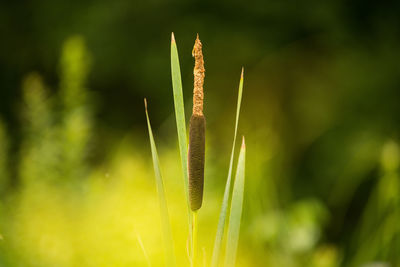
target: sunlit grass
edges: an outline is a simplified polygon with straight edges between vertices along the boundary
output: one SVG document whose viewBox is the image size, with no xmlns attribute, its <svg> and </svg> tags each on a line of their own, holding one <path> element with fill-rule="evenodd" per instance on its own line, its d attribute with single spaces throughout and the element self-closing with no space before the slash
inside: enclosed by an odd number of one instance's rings
<svg viewBox="0 0 400 267">
<path fill-rule="evenodd" d="M 139 233 L 143 243 L 154 266 L 164 265 L 164 249 L 160 244 L 161 228 L 158 200 L 150 165 L 139 157 L 124 153 L 114 155 L 119 161 L 105 170 L 98 170 L 81 185 L 83 192 L 77 192 L 66 188 L 38 183 L 25 189 L 15 203 L 14 219 L 10 227 L 10 231 L 5 234 L 6 242 L 12 245 L 21 255 L 22 262 L 28 266 L 107 266 L 146 265 L 146 260 L 136 237 Z M 175 209 L 181 208 L 179 195 L 170 199 L 171 207 Z M 187 239 L 185 235 L 175 230 L 177 241 Z M 174 212 L 175 222 L 185 218 L 183 214 Z"/>
<path fill-rule="evenodd" d="M 233 142 L 230 158 L 228 174 L 225 187 L 224 194 L 219 217 L 218 226 L 215 239 L 212 255 L 212 260 L 211 265 L 216 267 L 219 262 L 225 226 L 228 209 L 228 205 L 230 194 L 232 177 L 233 163 L 235 152 L 237 134 L 242 97 L 243 91 L 243 80 L 244 70 L 242 67 L 242 71 L 239 84 L 238 97 L 237 103 L 235 124 Z M 239 208 L 242 209 L 242 207 Z"/>
<path fill-rule="evenodd" d="M 173 238 L 171 233 L 168 206 L 165 194 L 164 184 L 160 168 L 160 163 L 158 158 L 158 154 L 155 143 L 150 122 L 148 113 L 147 102 L 145 98 L 145 109 L 148 128 L 152 157 L 157 186 L 158 200 L 160 207 L 161 221 L 161 225 L 162 229 L 165 248 L 166 260 L 165 264 L 168 266 L 175 266 L 176 264 L 174 249 Z"/>
<path fill-rule="evenodd" d="M 245 140 L 243 136 L 236 173 L 232 195 L 231 207 L 229 217 L 229 225 L 227 233 L 227 240 L 225 260 L 225 266 L 235 266 L 237 250 L 238 248 L 239 238 L 241 219 L 243 208 L 243 199 L 245 183 L 245 157 L 246 151 Z"/>
</svg>

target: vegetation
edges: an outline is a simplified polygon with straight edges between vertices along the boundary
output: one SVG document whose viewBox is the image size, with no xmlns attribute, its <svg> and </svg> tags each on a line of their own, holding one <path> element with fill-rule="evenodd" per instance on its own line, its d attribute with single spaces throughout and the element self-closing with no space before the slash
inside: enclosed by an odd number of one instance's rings
<svg viewBox="0 0 400 267">
<path fill-rule="evenodd" d="M 399 4 L 381 2 L 305 1 L 300 7 L 286 2 L 190 2 L 177 1 L 170 3 L 113 1 L 80 2 L 40 0 L 24 5 L 8 1 L 0 3 L 1 36 L 0 61 L 0 266 L 52 267 L 57 266 L 164 266 L 263 266 L 314 267 L 399 266 L 400 230 L 400 160 L 399 49 Z M 201 207 L 194 213 L 190 207 L 188 157 L 190 118 L 192 113 L 193 69 L 192 47 L 196 32 L 201 33 L 206 70 L 203 114 L 207 121 L 205 136 L 204 179 Z M 143 107 L 143 98 L 148 100 L 148 122 Z M 245 134 L 246 152 L 239 144 Z M 169 40 L 172 29 L 178 40 Z M 246 67 L 239 81 L 240 66 Z"/>
<path fill-rule="evenodd" d="M 189 231 L 188 235 L 190 242 L 188 249 L 190 252 L 190 266 L 198 266 L 197 251 L 197 213 L 201 206 L 203 195 L 204 173 L 205 139 L 205 119 L 203 113 L 203 102 L 204 94 L 203 90 L 204 78 L 204 63 L 199 36 L 197 36 L 192 55 L 195 57 L 194 78 L 193 103 L 193 113 L 190 122 L 189 132 L 190 130 L 188 150 L 186 147 L 186 140 L 182 138 L 178 140 L 182 149 L 181 158 L 182 163 L 188 162 L 188 167 L 182 167 L 183 177 L 189 179 L 183 184 L 188 187 L 183 190 L 188 191 L 186 200 L 190 208 L 189 212 L 192 216 L 188 214 L 189 220 Z M 225 266 L 234 266 L 235 262 L 238 243 L 243 202 L 245 167 L 245 144 L 243 139 L 238 164 L 237 174 L 233 191 L 228 233 L 227 238 L 227 250 Z M 175 265 L 173 246 L 174 246 L 170 231 L 168 211 L 166 200 L 164 194 L 164 189 L 160 171 L 160 166 L 147 110 L 147 102 L 145 98 L 146 115 L 153 160 L 154 170 L 156 175 L 157 189 L 159 196 L 164 237 L 167 262 L 168 267 Z M 174 93 L 176 119 L 178 132 L 178 136 L 187 136 L 184 121 L 184 111 L 183 104 L 182 83 L 180 80 L 180 69 L 176 43 L 174 35 L 172 32 L 171 47 L 171 63 Z M 231 189 L 230 183 L 233 159 L 242 94 L 243 86 L 243 69 L 239 87 L 239 93 L 235 132 L 228 180 L 225 190 L 226 200 L 224 196 L 223 207 L 220 215 L 225 221 L 226 209 Z M 214 252 L 213 265 L 218 264 L 222 237 L 224 230 L 224 222 L 218 225 L 219 228 L 216 237 L 216 251 Z M 203 264 L 207 264 L 205 259 Z M 179 76 L 173 75 L 179 73 Z"/>
</svg>

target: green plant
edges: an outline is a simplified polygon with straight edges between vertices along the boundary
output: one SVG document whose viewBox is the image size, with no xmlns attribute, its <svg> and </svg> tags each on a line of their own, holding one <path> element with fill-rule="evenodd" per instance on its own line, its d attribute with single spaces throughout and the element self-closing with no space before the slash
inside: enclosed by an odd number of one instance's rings
<svg viewBox="0 0 400 267">
<path fill-rule="evenodd" d="M 162 228 L 163 236 L 166 250 L 167 266 L 175 266 L 175 260 L 172 235 L 170 227 L 168 211 L 167 204 L 165 196 L 165 191 L 160 169 L 160 167 L 157 150 L 155 144 L 152 131 L 147 109 L 147 103 L 146 98 L 144 101 L 147 121 L 150 141 L 151 147 L 152 157 L 156 179 L 157 190 L 159 199 L 161 217 L 162 221 Z"/>
<path fill-rule="evenodd" d="M 190 122 L 189 148 L 188 147 L 181 77 L 178 52 L 174 35 L 172 32 L 171 43 L 171 69 L 176 121 L 184 186 L 188 210 L 188 222 L 190 261 L 191 266 L 197 266 L 196 250 L 197 236 L 197 211 L 201 208 L 203 195 L 205 143 L 205 121 L 203 111 L 203 101 L 204 63 L 201 42 L 197 36 L 192 54 L 195 59 L 193 101 L 193 112 Z M 243 206 L 243 201 L 245 174 L 245 142 L 243 137 L 232 194 L 226 247 L 225 266 L 234 266 L 237 252 L 241 217 Z M 217 266 L 220 258 L 229 200 L 231 195 L 231 181 L 235 148 L 243 88 L 243 69 L 242 69 L 239 88 L 233 143 L 228 173 L 215 241 L 211 266 Z M 174 264 L 173 245 L 167 206 L 156 146 L 154 140 L 147 109 L 147 103 L 145 99 L 146 114 L 157 188 L 161 210 L 162 224 L 167 261 L 169 265 Z"/>
</svg>

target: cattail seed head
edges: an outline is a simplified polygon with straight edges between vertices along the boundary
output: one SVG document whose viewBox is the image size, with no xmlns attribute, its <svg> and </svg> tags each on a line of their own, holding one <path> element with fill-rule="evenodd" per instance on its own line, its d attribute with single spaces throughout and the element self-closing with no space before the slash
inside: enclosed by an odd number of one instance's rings
<svg viewBox="0 0 400 267">
<path fill-rule="evenodd" d="M 189 138 L 189 149 L 188 154 L 189 162 L 188 160 L 189 169 L 188 167 L 189 175 L 189 188 L 190 206 L 193 211 L 197 210 L 201 207 L 203 195 L 204 173 L 205 144 L 205 119 L 203 115 L 197 115 L 193 114 L 190 119 Z"/>
<path fill-rule="evenodd" d="M 205 118 L 203 112 L 203 101 L 204 97 L 203 88 L 205 72 L 202 50 L 202 45 L 198 35 L 197 36 L 192 54 L 195 59 L 194 76 L 193 105 L 193 113 L 190 120 L 189 135 L 188 167 L 189 177 L 189 197 L 191 210 L 195 211 L 201 208 L 203 195 L 204 175 L 205 144 Z"/>
<path fill-rule="evenodd" d="M 192 55 L 195 59 L 195 65 L 193 73 L 194 75 L 194 80 L 193 103 L 193 114 L 199 115 L 203 115 L 203 101 L 204 97 L 203 88 L 205 73 L 203 56 L 202 51 L 202 44 L 200 40 L 198 34 L 197 36 L 194 47 L 192 51 Z"/>
</svg>

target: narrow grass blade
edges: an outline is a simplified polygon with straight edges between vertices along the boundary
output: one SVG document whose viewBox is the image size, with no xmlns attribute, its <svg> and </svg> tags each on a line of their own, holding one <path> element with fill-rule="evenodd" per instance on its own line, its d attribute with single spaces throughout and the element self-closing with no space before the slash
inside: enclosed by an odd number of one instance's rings
<svg viewBox="0 0 400 267">
<path fill-rule="evenodd" d="M 192 251 L 192 218 L 190 215 L 190 208 L 188 186 L 188 154 L 187 147 L 188 149 L 184 105 L 183 97 L 181 76 L 179 60 L 178 51 L 174 35 L 172 32 L 171 37 L 171 71 L 173 90 L 175 113 L 177 129 L 179 146 L 181 162 L 182 171 L 183 175 L 183 182 L 186 199 L 187 209 L 188 222 L 189 236 L 189 251 Z"/>
<path fill-rule="evenodd" d="M 173 32 L 172 34 L 171 41 L 171 70 L 173 90 L 175 111 L 176 121 L 181 161 L 184 183 L 186 198 L 189 206 L 188 197 L 188 177 L 187 154 L 187 137 L 184 106 L 182 87 L 180 67 L 178 53 L 176 44 Z"/>
<path fill-rule="evenodd" d="M 230 211 L 229 223 L 227 235 L 227 243 L 225 261 L 225 267 L 234 267 L 235 265 L 238 244 L 239 238 L 240 227 L 243 205 L 244 188 L 245 178 L 245 150 L 246 152 L 244 136 L 243 139 L 239 157 L 234 185 L 233 189 L 231 206 Z"/>
<path fill-rule="evenodd" d="M 172 235 L 166 199 L 164 186 L 161 174 L 160 167 L 157 150 L 155 144 L 150 122 L 147 109 L 147 103 L 145 98 L 145 106 L 146 116 L 148 128 L 150 142 L 154 169 L 156 180 L 156 184 L 160 207 L 161 220 L 161 224 L 165 248 L 166 258 L 166 266 L 174 266 L 176 265 Z"/>
<path fill-rule="evenodd" d="M 141 249 L 143 253 L 147 263 L 148 267 L 151 267 L 152 266 L 151 263 L 149 256 L 147 252 L 147 250 L 146 250 L 140 235 L 141 234 L 137 233 L 137 239 Z"/>
<path fill-rule="evenodd" d="M 230 193 L 233 164 L 235 148 L 239 118 L 241 103 L 242 99 L 243 85 L 243 75 L 244 71 L 242 67 L 241 77 L 239 85 L 238 100 L 237 102 L 236 117 L 232 150 L 230 159 L 229 168 L 225 189 L 223 199 L 222 205 L 219 217 L 218 226 L 216 235 L 215 239 L 211 265 L 213 267 L 217 266 L 219 261 L 222 242 L 224 231 L 228 205 Z"/>
</svg>

